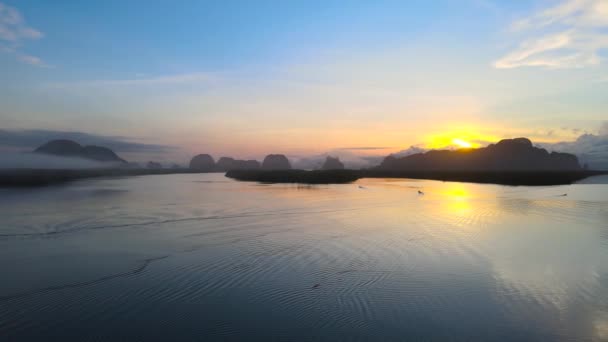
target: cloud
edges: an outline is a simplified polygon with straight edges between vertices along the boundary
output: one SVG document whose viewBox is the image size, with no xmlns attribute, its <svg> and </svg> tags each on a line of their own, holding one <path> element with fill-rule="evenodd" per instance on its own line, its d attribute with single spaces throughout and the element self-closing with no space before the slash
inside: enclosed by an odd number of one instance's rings
<svg viewBox="0 0 608 342">
<path fill-rule="evenodd" d="M 597 134 L 586 133 L 581 135 L 574 141 L 568 141 L 549 144 L 539 144 L 543 147 L 551 151 L 555 151 L 571 153 L 577 155 L 581 163 L 586 163 L 592 169 L 608 169 L 608 121 L 602 124 Z"/>
<path fill-rule="evenodd" d="M 392 154 L 391 155 L 395 157 L 405 157 L 411 155 L 420 153 L 424 153 L 428 151 L 428 149 L 422 148 L 418 146 L 410 146 L 409 148 Z"/>
<path fill-rule="evenodd" d="M 21 14 L 15 9 L 0 2 L 0 39 L 7 41 L 17 42 L 23 39 L 39 39 L 44 35 L 39 31 L 27 26 Z"/>
<path fill-rule="evenodd" d="M 512 33 L 523 34 L 522 42 L 513 50 L 493 63 L 496 68 L 503 69 L 522 67 L 569 68 L 581 68 L 600 64 L 602 60 L 600 54 L 601 50 L 608 48 L 608 35 L 606 31 L 608 27 L 608 3 L 604 0 L 567 0 L 555 6 L 538 12 L 529 17 L 513 22 L 510 28 Z"/>
<path fill-rule="evenodd" d="M 170 75 L 146 78 L 131 79 L 113 80 L 97 81 L 96 84 L 108 85 L 112 85 L 116 86 L 121 85 L 129 86 L 134 85 L 139 85 L 174 84 L 178 84 L 202 82 L 208 81 L 214 79 L 212 75 L 205 73 L 188 73 L 182 74 Z"/>
<path fill-rule="evenodd" d="M 16 59 L 24 63 L 36 66 L 46 67 L 49 66 L 38 57 L 21 52 L 20 48 L 24 41 L 29 40 L 34 40 L 42 38 L 45 34 L 27 25 L 20 12 L 16 9 L 0 2 L 0 51 L 14 55 Z"/>
<path fill-rule="evenodd" d="M 47 64 L 38 57 L 30 55 L 22 54 L 17 54 L 17 59 L 22 62 L 26 64 L 28 64 L 41 67 L 49 67 L 49 65 Z"/>
<path fill-rule="evenodd" d="M 58 131 L 48 130 L 0 130 L 0 148 L 7 150 L 31 150 L 51 140 L 58 139 L 66 139 L 73 140 L 83 145 L 99 145 L 107 147 L 117 152 L 150 153 L 166 153 L 171 152 L 177 149 L 176 147 L 165 145 L 139 143 L 131 141 L 127 137 L 98 135 L 81 132 Z"/>
<path fill-rule="evenodd" d="M 189 73 L 175 74 L 146 77 L 139 75 L 135 78 L 113 79 L 100 79 L 66 82 L 58 82 L 48 83 L 46 86 L 51 89 L 65 90 L 100 89 L 106 89 L 115 90 L 118 88 L 133 88 L 138 89 L 145 87 L 177 86 L 208 85 L 212 82 L 222 80 L 221 76 L 215 73 L 195 72 Z"/>
</svg>

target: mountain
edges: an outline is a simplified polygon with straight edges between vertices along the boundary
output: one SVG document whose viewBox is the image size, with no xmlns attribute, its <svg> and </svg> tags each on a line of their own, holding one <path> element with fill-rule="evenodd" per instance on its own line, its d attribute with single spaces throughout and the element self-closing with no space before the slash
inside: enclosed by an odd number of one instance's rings
<svg viewBox="0 0 608 342">
<path fill-rule="evenodd" d="M 38 153 L 59 156 L 80 158 L 103 162 L 111 162 L 126 163 L 126 161 L 121 158 L 114 152 L 108 148 L 100 146 L 83 146 L 71 140 L 61 139 L 48 142 L 34 150 L 34 153 Z"/>
<path fill-rule="evenodd" d="M 208 154 L 199 154 L 191 159 L 189 166 L 190 169 L 193 169 L 203 171 L 213 171 L 215 167 L 215 162 L 213 158 Z"/>
<path fill-rule="evenodd" d="M 161 163 L 153 161 L 148 161 L 146 165 L 146 168 L 151 169 L 162 169 L 163 167 Z"/>
<path fill-rule="evenodd" d="M 329 156 L 328 155 L 321 169 L 324 170 L 333 170 L 344 169 L 344 165 L 337 156 L 336 158 Z"/>
<path fill-rule="evenodd" d="M 286 156 L 281 154 L 270 154 L 265 157 L 262 164 L 262 169 L 269 170 L 282 170 L 291 169 L 290 163 Z"/>
<path fill-rule="evenodd" d="M 243 169 L 259 169 L 261 166 L 260 162 L 256 160 L 236 160 L 236 164 L 238 168 Z"/>
<path fill-rule="evenodd" d="M 528 138 L 517 138 L 515 139 L 505 139 L 484 148 L 451 150 L 434 150 L 423 153 L 419 153 L 403 157 L 387 156 L 377 168 L 381 170 L 418 171 L 569 171 L 581 169 L 577 157 L 571 154 L 554 152 L 550 153 L 545 149 L 534 147 Z"/>
<path fill-rule="evenodd" d="M 255 160 L 242 160 L 234 159 L 230 157 L 221 157 L 218 161 L 215 167 L 216 171 L 226 172 L 232 170 L 258 169 L 260 168 L 260 163 Z"/>
</svg>

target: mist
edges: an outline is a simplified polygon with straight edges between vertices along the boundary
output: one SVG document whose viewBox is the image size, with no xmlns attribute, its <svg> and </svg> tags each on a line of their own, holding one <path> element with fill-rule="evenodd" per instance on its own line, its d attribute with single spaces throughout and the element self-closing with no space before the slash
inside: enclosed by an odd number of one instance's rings
<svg viewBox="0 0 608 342">
<path fill-rule="evenodd" d="M 328 156 L 339 158 L 347 169 L 360 169 L 378 166 L 385 156 L 361 155 L 348 150 L 333 150 L 328 152 L 316 155 L 304 157 L 289 157 L 293 162 L 292 166 L 297 169 L 311 170 L 320 169 Z"/>
<path fill-rule="evenodd" d="M 8 152 L 0 154 L 0 169 L 83 169 L 106 168 L 116 167 L 118 165 L 114 163 L 107 163 L 88 160 L 80 158 L 73 158 L 31 153 Z"/>
</svg>

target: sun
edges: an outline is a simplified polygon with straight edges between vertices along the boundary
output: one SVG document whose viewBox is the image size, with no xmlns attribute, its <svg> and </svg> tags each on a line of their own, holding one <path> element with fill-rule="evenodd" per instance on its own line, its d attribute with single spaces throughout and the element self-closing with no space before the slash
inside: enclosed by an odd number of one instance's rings
<svg viewBox="0 0 608 342">
<path fill-rule="evenodd" d="M 456 138 L 452 140 L 452 143 L 456 145 L 461 148 L 471 148 L 473 145 L 470 143 L 461 139 Z"/>
<path fill-rule="evenodd" d="M 456 127 L 457 128 L 446 129 L 444 132 L 436 134 L 428 135 L 425 140 L 429 142 L 424 145 L 428 149 L 471 149 L 478 148 L 484 145 L 484 142 L 496 141 L 499 139 L 495 136 L 480 133 L 481 128 L 469 127 L 460 128 Z"/>
</svg>

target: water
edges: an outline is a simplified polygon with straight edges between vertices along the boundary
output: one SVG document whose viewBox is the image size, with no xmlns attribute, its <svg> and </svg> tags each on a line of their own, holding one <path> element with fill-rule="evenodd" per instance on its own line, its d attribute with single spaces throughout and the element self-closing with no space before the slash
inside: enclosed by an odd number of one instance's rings
<svg viewBox="0 0 608 342">
<path fill-rule="evenodd" d="M 551 340 L 608 340 L 608 183 L 550 187 L 516 187 L 414 180 L 363 179 L 355 184 L 320 186 L 268 185 L 232 181 L 219 174 L 170 175 L 90 180 L 39 189 L 0 190 L 0 340 L 284 340 Z"/>
</svg>

